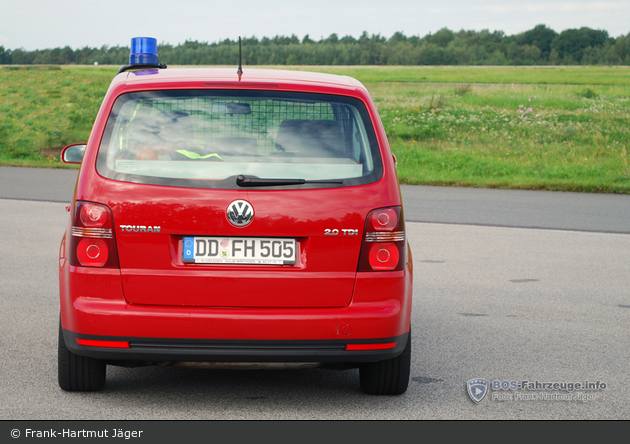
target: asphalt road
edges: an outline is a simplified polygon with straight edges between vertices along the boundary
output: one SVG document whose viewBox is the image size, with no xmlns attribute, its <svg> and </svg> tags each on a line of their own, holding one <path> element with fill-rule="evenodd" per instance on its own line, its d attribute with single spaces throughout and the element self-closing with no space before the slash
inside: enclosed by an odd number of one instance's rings
<svg viewBox="0 0 630 444">
<path fill-rule="evenodd" d="M 537 191 L 416 186 L 402 186 L 406 221 L 447 223 L 513 227 L 623 233 L 630 234 L 630 195 L 595 194 Z"/>
<path fill-rule="evenodd" d="M 370 397 L 359 392 L 358 372 L 316 369 L 289 371 L 214 371 L 161 367 L 129 369 L 108 367 L 108 384 L 103 392 L 88 394 L 62 392 L 56 383 L 56 338 L 58 323 L 57 253 L 68 218 L 65 206 L 77 172 L 0 168 L 0 313 L 0 343 L 5 356 L 0 362 L 0 419 L 518 419 L 630 419 L 630 334 L 630 236 L 606 231 L 628 232 L 628 197 L 613 196 L 418 187 L 404 187 L 408 237 L 414 252 L 413 356 L 410 389 L 401 397 Z M 492 390 L 480 404 L 472 403 L 466 392 L 466 380 L 483 378 L 489 381 L 594 382 L 606 383 L 606 390 L 566 391 L 538 389 Z M 48 186 L 43 174 L 51 174 L 54 186 Z M 530 229 L 546 222 L 549 229 Z M 36 191 L 39 179 L 46 190 Z M 562 211 L 572 220 L 563 222 Z M 511 224 L 528 229 L 498 226 Z"/>
</svg>

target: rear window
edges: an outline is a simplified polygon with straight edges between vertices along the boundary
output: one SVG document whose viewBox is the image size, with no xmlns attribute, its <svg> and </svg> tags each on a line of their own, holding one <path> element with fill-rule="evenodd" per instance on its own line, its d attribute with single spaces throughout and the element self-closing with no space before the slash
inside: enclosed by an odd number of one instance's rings
<svg viewBox="0 0 630 444">
<path fill-rule="evenodd" d="M 117 99 L 111 112 L 100 148 L 97 167 L 100 174 L 111 179 L 139 183 L 187 187 L 237 189 L 237 176 L 265 179 L 304 179 L 301 185 L 283 185 L 279 188 L 312 188 L 359 185 L 377 181 L 382 176 L 382 164 L 374 130 L 365 106 L 359 99 L 333 95 L 260 91 L 171 90 L 124 94 Z"/>
</svg>

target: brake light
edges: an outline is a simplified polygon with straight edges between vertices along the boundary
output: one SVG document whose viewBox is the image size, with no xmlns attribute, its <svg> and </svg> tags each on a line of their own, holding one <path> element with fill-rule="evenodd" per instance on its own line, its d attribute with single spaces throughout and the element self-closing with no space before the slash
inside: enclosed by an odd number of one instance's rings
<svg viewBox="0 0 630 444">
<path fill-rule="evenodd" d="M 369 258 L 370 267 L 375 270 L 391 270 L 395 269 L 399 261 L 399 254 L 397 246 L 393 243 L 375 243 L 370 247 Z"/>
<path fill-rule="evenodd" d="M 391 207 L 372 210 L 366 218 L 365 232 L 361 252 L 358 271 L 395 271 L 404 269 L 405 263 L 405 241 L 404 220 L 401 207 Z"/>
<path fill-rule="evenodd" d="M 108 259 L 109 253 L 107 245 L 102 239 L 90 239 L 84 238 L 80 240 L 76 251 L 78 260 L 81 265 L 86 266 L 103 267 Z"/>
<path fill-rule="evenodd" d="M 113 230 L 113 219 L 110 209 L 105 205 L 89 202 L 76 202 L 72 230 L 70 263 L 75 266 L 106 268 L 118 268 L 118 263 L 116 247 Z"/>
</svg>

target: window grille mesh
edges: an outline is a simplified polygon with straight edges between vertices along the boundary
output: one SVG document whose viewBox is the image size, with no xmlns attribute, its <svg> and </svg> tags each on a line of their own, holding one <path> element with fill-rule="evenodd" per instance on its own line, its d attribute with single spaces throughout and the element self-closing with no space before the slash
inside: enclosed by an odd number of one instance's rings
<svg viewBox="0 0 630 444">
<path fill-rule="evenodd" d="M 325 102 L 312 102 L 269 100 L 243 100 L 222 97 L 218 98 L 193 98 L 162 100 L 151 101 L 152 105 L 151 115 L 156 115 L 161 112 L 170 111 L 184 112 L 190 115 L 195 135 L 194 144 L 201 150 L 214 140 L 225 138 L 241 138 L 256 139 L 259 154 L 276 152 L 275 141 L 282 120 L 339 120 L 342 128 L 348 128 L 350 115 L 344 106 L 335 105 Z M 212 103 L 227 103 L 225 102 L 246 103 L 251 105 L 251 114 L 242 114 L 212 113 Z"/>
</svg>

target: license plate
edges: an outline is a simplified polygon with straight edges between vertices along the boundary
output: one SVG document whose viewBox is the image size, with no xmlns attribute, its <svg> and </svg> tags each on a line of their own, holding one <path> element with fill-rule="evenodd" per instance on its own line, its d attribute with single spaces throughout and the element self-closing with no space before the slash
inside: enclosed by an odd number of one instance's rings
<svg viewBox="0 0 630 444">
<path fill-rule="evenodd" d="M 250 238 L 228 237 L 195 237 L 183 237 L 183 261 L 190 263 L 248 264 L 269 265 L 279 265 L 296 264 L 296 240 L 284 238 Z"/>
</svg>

